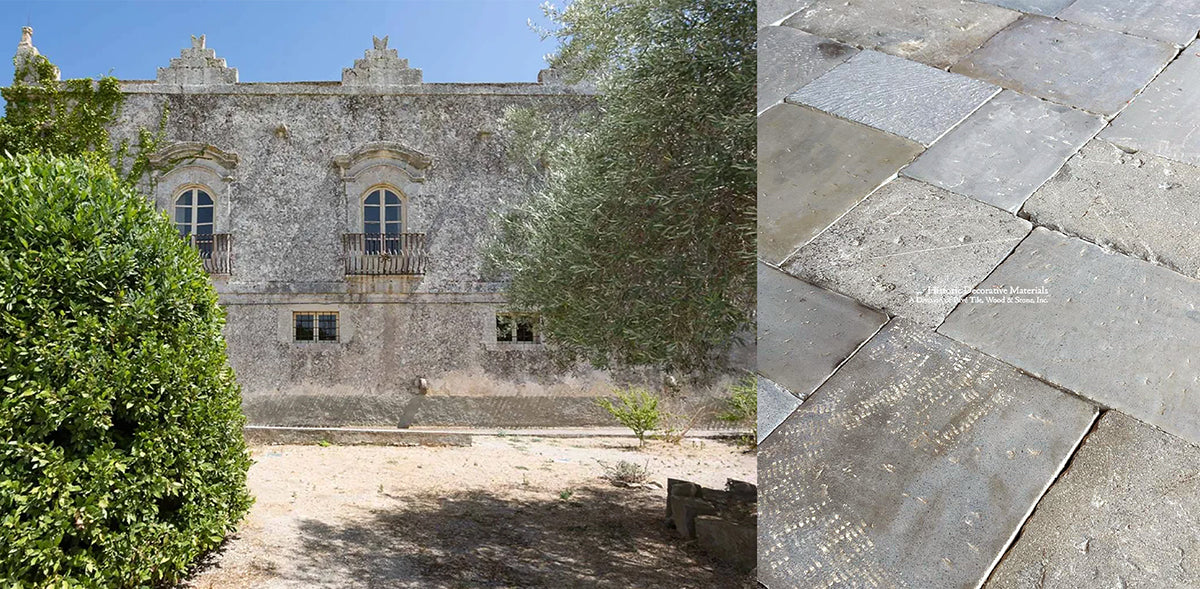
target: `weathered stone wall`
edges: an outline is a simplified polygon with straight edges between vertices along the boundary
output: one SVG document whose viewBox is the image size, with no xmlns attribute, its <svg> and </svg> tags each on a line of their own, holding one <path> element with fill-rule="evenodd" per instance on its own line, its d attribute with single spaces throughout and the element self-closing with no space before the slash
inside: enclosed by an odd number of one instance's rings
<svg viewBox="0 0 1200 589">
<path fill-rule="evenodd" d="M 226 333 L 231 364 L 236 369 L 251 422 L 374 423 L 392 420 L 420 390 L 423 378 L 431 395 L 589 397 L 608 393 L 617 381 L 656 381 L 649 373 L 616 375 L 582 366 L 558 367 L 541 344 L 496 344 L 494 312 L 505 307 L 502 286 L 481 276 L 481 247 L 489 233 L 489 216 L 503 204 L 524 198 L 528 178 L 507 159 L 498 132 L 505 107 L 534 107 L 552 117 L 570 117 L 594 105 L 592 96 L 546 77 L 547 83 L 485 84 L 427 84 L 381 40 L 337 82 L 285 83 L 236 83 L 237 74 L 198 39 L 152 81 L 123 81 L 128 98 L 113 138 L 133 138 L 139 128 L 155 128 L 164 106 L 169 109 L 165 150 L 145 191 L 166 211 L 182 186 L 204 186 L 216 200 L 214 232 L 232 234 L 232 272 L 213 278 L 228 314 Z M 366 189 L 383 182 L 398 188 L 406 199 L 407 232 L 425 233 L 429 259 L 424 276 L 345 276 L 342 234 L 362 232 L 360 200 Z M 338 311 L 338 342 L 293 342 L 293 311 Z M 379 144 L 391 150 L 379 166 L 363 165 Z M 176 156 L 209 145 L 203 158 L 179 160 Z"/>
</svg>

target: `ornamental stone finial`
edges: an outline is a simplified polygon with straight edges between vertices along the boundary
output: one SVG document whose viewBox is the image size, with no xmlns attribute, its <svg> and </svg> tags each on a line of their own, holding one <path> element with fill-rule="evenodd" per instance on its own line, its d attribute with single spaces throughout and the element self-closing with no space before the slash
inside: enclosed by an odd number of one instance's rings
<svg viewBox="0 0 1200 589">
<path fill-rule="evenodd" d="M 373 45 L 375 50 L 386 50 L 388 42 L 388 36 L 386 35 L 381 39 L 377 37 L 373 36 Z"/>
<path fill-rule="evenodd" d="M 407 86 L 419 86 L 422 82 L 422 73 L 420 69 L 409 67 L 407 60 L 398 57 L 397 50 L 388 48 L 388 35 L 381 38 L 373 36 L 373 48 L 365 51 L 363 59 L 355 60 L 354 67 L 343 69 L 342 84 L 348 86 L 363 86 L 381 88 Z"/>
<path fill-rule="evenodd" d="M 28 84 L 36 84 L 40 82 L 37 70 L 40 54 L 32 42 L 33 28 L 25 25 L 22 29 L 22 36 L 17 48 L 13 61 L 17 75 L 21 82 Z M 55 65 L 52 70 L 52 80 L 60 80 L 59 69 Z"/>
<path fill-rule="evenodd" d="M 214 50 L 206 47 L 206 35 L 191 36 L 191 46 L 181 50 L 179 58 L 171 59 L 168 68 L 158 68 L 156 82 L 161 83 L 177 84 L 182 86 L 236 84 L 238 80 L 237 69 L 228 67 L 225 60 L 217 57 Z"/>
</svg>

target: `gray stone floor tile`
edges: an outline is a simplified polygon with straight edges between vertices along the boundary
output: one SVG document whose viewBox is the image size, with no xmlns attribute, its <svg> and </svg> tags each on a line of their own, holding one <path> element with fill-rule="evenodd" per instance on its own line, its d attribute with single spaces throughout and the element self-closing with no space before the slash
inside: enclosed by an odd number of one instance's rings
<svg viewBox="0 0 1200 589">
<path fill-rule="evenodd" d="M 1200 100 L 1200 41 L 1191 44 L 1102 133 L 1100 137 L 1124 147 L 1151 152 L 1164 157 L 1200 166 Z"/>
<path fill-rule="evenodd" d="M 1030 223 L 982 203 L 915 180 L 899 178 L 885 185 L 806 245 L 788 263 L 785 270 L 808 281 L 935 329 L 962 298 L 963 291 L 973 288 L 1012 251 L 1031 229 Z"/>
<path fill-rule="evenodd" d="M 759 28 L 775 24 L 811 4 L 812 0 L 758 0 L 757 5 L 757 23 Z"/>
<path fill-rule="evenodd" d="M 1200 2 L 1193 0 L 1077 0 L 1056 16 L 1061 19 L 1092 26 L 1165 41 L 1180 45 L 1186 45 L 1193 41 L 1200 30 Z"/>
<path fill-rule="evenodd" d="M 1095 587 L 1173 589 L 1193 589 L 1200 586 L 1200 501 L 1200 448 L 1113 411 L 1107 412 L 1079 449 L 1069 468 L 1045 495 L 1015 543 L 986 584 L 985 589 L 1079 589 Z"/>
<path fill-rule="evenodd" d="M 784 21 L 784 25 L 798 28 L 814 34 L 868 48 L 945 69 L 981 45 L 990 37 L 1014 21 L 1020 13 L 991 5 L 953 0 L 815 0 L 809 7 Z"/>
<path fill-rule="evenodd" d="M 1059 13 L 1062 9 L 1071 4 L 1075 0 L 978 0 L 982 2 L 1011 9 L 1026 13 L 1044 16 L 1054 16 Z"/>
<path fill-rule="evenodd" d="M 1176 48 L 1171 44 L 1038 16 L 1025 16 L 992 38 L 982 47 L 955 65 L 951 71 L 988 81 L 1010 89 L 1106 115 L 1115 114 L 1175 56 Z"/>
<path fill-rule="evenodd" d="M 803 400 L 777 383 L 760 375 L 757 380 L 757 442 L 761 444 L 763 440 L 799 406 Z"/>
<path fill-rule="evenodd" d="M 1004 91 L 979 109 L 902 171 L 903 175 L 918 179 L 1015 213 L 1029 196 L 1058 170 L 1065 161 L 1102 128 L 1104 121 L 1098 116 L 1010 91 Z"/>
<path fill-rule="evenodd" d="M 814 390 L 848 357 L 888 320 L 884 314 L 867 308 L 849 298 L 811 285 L 759 262 L 758 269 L 758 372 L 779 384 L 800 398 L 806 397 Z"/>
<path fill-rule="evenodd" d="M 986 286 L 993 289 L 1044 288 L 1045 292 L 1020 297 L 1044 303 L 964 302 L 948 317 L 938 331 L 1052 383 L 1200 444 L 1200 321 L 1200 282 L 1153 264 L 1108 251 L 1090 243 L 1039 227 L 984 281 Z"/>
<path fill-rule="evenodd" d="M 1130 154 L 1102 140 L 1092 140 L 1024 204 L 1021 214 L 1036 224 L 1052 228 L 1164 266 L 1191 277 L 1200 278 L 1200 184 L 1200 168 L 1166 159 L 1146 152 Z"/>
<path fill-rule="evenodd" d="M 920 153 L 921 146 L 911 141 L 804 107 L 783 103 L 770 109 L 758 118 L 758 253 L 761 258 L 777 263 L 834 221 Z"/>
<path fill-rule="evenodd" d="M 772 27 L 761 28 L 758 35 L 758 108 L 759 113 L 784 99 L 788 95 L 857 53 L 857 49 L 789 27 Z"/>
<path fill-rule="evenodd" d="M 759 578 L 769 589 L 867 587 L 898 589 L 957 589 L 977 586 L 1095 419 L 1096 409 L 1082 400 L 1063 393 L 1008 366 L 928 330 L 894 319 L 765 440 L 759 451 Z"/>
<path fill-rule="evenodd" d="M 999 88 L 990 84 L 875 51 L 863 51 L 789 96 L 788 102 L 806 105 L 916 141 L 928 146 L 998 92 Z"/>
</svg>

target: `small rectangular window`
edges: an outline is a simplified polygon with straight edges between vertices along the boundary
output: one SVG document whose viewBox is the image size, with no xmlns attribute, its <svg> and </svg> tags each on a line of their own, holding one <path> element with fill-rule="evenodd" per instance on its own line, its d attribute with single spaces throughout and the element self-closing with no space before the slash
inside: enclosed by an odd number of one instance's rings
<svg viewBox="0 0 1200 589">
<path fill-rule="evenodd" d="M 296 312 L 294 316 L 294 341 L 338 341 L 338 313 Z"/>
<path fill-rule="evenodd" d="M 538 331 L 539 317 L 534 314 L 506 313 L 496 313 L 496 341 L 506 343 L 538 343 L 541 337 Z"/>
</svg>

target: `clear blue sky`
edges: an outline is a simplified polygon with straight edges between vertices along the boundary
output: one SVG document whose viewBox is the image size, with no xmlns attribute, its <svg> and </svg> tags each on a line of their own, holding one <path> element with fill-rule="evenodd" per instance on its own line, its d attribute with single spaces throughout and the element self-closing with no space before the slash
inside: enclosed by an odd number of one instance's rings
<svg viewBox="0 0 1200 589">
<path fill-rule="evenodd" d="M 544 24 L 539 0 L 354 0 L 350 1 L 236 0 L 199 1 L 165 0 L 114 1 L 0 0 L 0 82 L 5 86 L 12 80 L 11 58 L 20 39 L 21 27 L 29 23 L 34 29 L 34 45 L 61 69 L 64 78 L 112 75 L 121 79 L 154 79 L 157 67 L 164 67 L 190 43 L 190 35 L 207 34 L 207 46 L 238 70 L 241 82 L 340 80 L 342 68 L 351 66 L 372 44 L 371 37 L 389 35 L 389 43 L 411 67 L 422 68 L 425 82 L 482 82 L 535 81 L 539 69 L 546 67 L 543 57 L 557 46 L 554 39 L 543 41 L 526 25 L 529 19 Z"/>
</svg>

